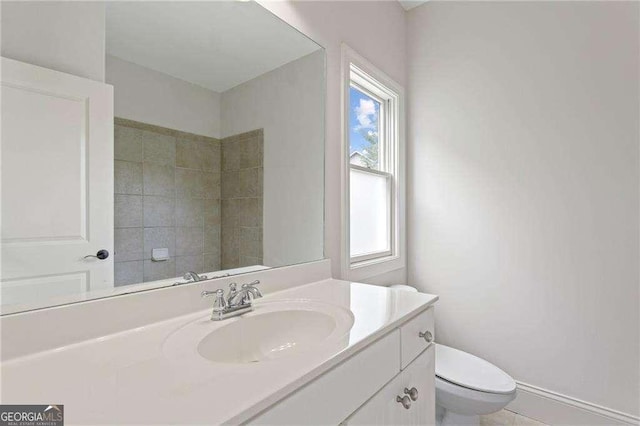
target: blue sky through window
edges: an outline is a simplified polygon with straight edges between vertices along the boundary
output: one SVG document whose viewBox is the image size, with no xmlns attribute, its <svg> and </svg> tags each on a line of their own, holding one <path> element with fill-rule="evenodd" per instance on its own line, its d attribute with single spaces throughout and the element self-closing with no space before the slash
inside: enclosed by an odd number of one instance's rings
<svg viewBox="0 0 640 426">
<path fill-rule="evenodd" d="M 380 107 L 380 103 L 353 87 L 350 87 L 349 98 L 350 109 L 349 114 L 349 132 L 350 154 L 356 151 L 361 152 L 370 145 L 364 137 L 367 133 L 372 132 L 378 133 L 378 127 Z"/>
</svg>

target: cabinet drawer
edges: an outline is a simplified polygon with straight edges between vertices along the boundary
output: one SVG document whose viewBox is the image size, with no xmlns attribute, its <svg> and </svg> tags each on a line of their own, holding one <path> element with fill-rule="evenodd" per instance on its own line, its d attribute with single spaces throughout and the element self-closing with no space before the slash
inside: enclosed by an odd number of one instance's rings
<svg viewBox="0 0 640 426">
<path fill-rule="evenodd" d="M 435 338 L 434 325 L 434 307 L 430 308 L 416 316 L 401 327 L 401 368 L 403 369 L 408 366 L 411 362 L 431 344 Z M 431 334 L 431 342 L 429 342 L 423 336 L 422 338 L 420 333 Z"/>
<path fill-rule="evenodd" d="M 356 426 L 389 425 L 433 425 L 435 421 L 435 346 L 433 344 L 395 378 L 347 419 L 341 425 Z M 417 392 L 417 397 L 409 402 L 410 406 L 407 410 L 396 398 L 405 396 L 404 388 L 409 389 L 415 388 Z"/>
<path fill-rule="evenodd" d="M 331 370 L 295 392 L 266 411 L 250 420 L 248 424 L 279 425 L 336 425 L 359 407 L 380 389 L 400 371 L 400 356 L 399 352 L 400 340 L 399 330 L 395 330 L 351 357 Z"/>
</svg>

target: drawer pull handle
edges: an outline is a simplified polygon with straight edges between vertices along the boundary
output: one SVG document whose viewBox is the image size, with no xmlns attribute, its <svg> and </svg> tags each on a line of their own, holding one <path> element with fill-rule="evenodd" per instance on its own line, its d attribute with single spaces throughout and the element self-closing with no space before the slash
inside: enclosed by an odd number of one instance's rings
<svg viewBox="0 0 640 426">
<path fill-rule="evenodd" d="M 412 389 L 405 388 L 404 391 L 404 393 L 409 396 L 412 401 L 416 401 L 418 398 L 418 390 L 414 387 L 410 388 Z"/>
<path fill-rule="evenodd" d="M 405 409 L 409 409 L 411 406 L 411 401 L 409 397 L 405 395 L 404 397 L 398 396 L 396 398 L 396 402 L 400 403 Z"/>
<path fill-rule="evenodd" d="M 433 336 L 431 332 L 429 331 L 425 331 L 427 332 L 419 332 L 419 337 L 424 338 L 424 339 L 427 343 L 431 343 L 433 340 Z"/>
</svg>

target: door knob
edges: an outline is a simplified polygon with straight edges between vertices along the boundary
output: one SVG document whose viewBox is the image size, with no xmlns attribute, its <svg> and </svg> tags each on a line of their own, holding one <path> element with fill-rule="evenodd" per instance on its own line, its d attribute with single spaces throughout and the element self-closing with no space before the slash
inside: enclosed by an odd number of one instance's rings
<svg viewBox="0 0 640 426">
<path fill-rule="evenodd" d="M 103 248 L 96 253 L 96 255 L 90 255 L 84 256 L 85 259 L 90 258 L 96 258 L 100 260 L 103 260 L 108 258 L 109 256 L 109 252 Z"/>
<path fill-rule="evenodd" d="M 412 401 L 416 401 L 418 398 L 418 390 L 414 387 L 410 388 L 412 389 L 405 388 L 404 391 L 404 393 L 409 396 Z"/>
<path fill-rule="evenodd" d="M 424 339 L 427 343 L 431 343 L 433 340 L 433 336 L 431 332 L 429 331 L 425 331 L 427 332 L 419 332 L 419 337 L 424 338 Z"/>
<path fill-rule="evenodd" d="M 411 401 L 409 397 L 405 395 L 404 397 L 397 396 L 396 398 L 396 402 L 400 403 L 405 409 L 409 409 L 411 406 Z"/>
</svg>

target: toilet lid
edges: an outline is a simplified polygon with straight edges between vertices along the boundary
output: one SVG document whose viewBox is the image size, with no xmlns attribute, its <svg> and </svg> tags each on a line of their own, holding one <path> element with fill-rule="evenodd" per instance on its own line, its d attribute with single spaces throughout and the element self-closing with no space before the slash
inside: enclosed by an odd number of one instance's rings
<svg viewBox="0 0 640 426">
<path fill-rule="evenodd" d="M 440 344 L 436 344 L 436 375 L 440 378 L 466 388 L 492 393 L 505 394 L 513 392 L 516 386 L 515 381 L 506 373 L 492 364 L 482 359 L 468 353 Z"/>
</svg>

